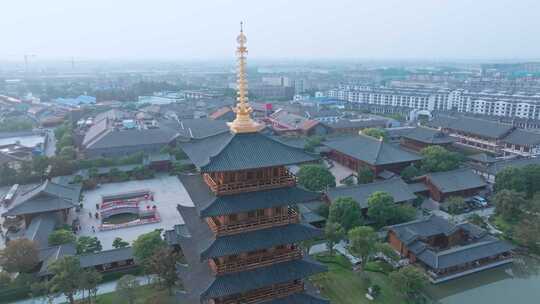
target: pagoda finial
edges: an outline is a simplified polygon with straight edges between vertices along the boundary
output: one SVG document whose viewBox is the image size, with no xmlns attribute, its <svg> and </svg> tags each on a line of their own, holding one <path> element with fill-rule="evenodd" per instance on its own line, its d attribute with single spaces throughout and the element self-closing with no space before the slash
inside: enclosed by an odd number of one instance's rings
<svg viewBox="0 0 540 304">
<path fill-rule="evenodd" d="M 236 52 L 238 62 L 237 67 L 237 102 L 235 109 L 236 117 L 233 122 L 229 123 L 230 130 L 236 133 L 242 133 L 257 132 L 262 128 L 260 124 L 256 123 L 251 117 L 252 108 L 250 106 L 248 102 L 247 82 L 246 73 L 246 57 L 248 52 L 246 45 L 247 39 L 243 31 L 243 22 L 240 22 L 240 33 L 237 37 L 237 42 L 238 44 Z"/>
</svg>

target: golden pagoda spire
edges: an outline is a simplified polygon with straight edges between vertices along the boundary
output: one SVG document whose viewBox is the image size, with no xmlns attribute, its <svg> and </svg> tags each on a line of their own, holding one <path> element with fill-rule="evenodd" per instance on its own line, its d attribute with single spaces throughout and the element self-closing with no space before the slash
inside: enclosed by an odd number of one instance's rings
<svg viewBox="0 0 540 304">
<path fill-rule="evenodd" d="M 243 24 L 241 21 L 240 26 L 240 33 L 237 37 L 238 46 L 236 52 L 238 61 L 237 68 L 237 100 L 238 102 L 234 110 L 236 114 L 234 121 L 228 124 L 232 132 L 239 133 L 245 133 L 256 132 L 263 128 L 261 124 L 255 122 L 251 117 L 252 108 L 249 106 L 248 99 L 246 72 L 246 56 L 248 52 L 246 45 L 247 39 L 243 31 Z"/>
</svg>

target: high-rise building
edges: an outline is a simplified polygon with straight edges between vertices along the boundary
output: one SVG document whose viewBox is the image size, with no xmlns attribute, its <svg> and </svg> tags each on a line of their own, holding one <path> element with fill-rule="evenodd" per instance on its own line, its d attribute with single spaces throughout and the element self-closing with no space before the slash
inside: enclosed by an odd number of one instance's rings
<svg viewBox="0 0 540 304">
<path fill-rule="evenodd" d="M 327 301 L 308 294 L 305 289 L 305 277 L 326 271 L 325 267 L 305 256 L 298 243 L 322 235 L 320 230 L 302 222 L 293 205 L 318 198 L 319 194 L 297 188 L 295 176 L 287 169 L 288 165 L 317 161 L 317 157 L 307 153 L 302 149 L 289 146 L 260 133 L 261 126 L 251 118 L 252 109 L 248 102 L 246 72 L 246 37 L 242 30 L 237 38 L 238 74 L 238 102 L 235 109 L 236 117 L 229 125 L 230 131 L 205 139 L 197 139 L 182 144 L 182 148 L 199 170 L 198 174 L 185 175 L 180 177 L 193 202 L 195 207 L 177 207 L 186 224 L 177 226 L 173 237 L 185 256 L 186 264 L 177 269 L 186 291 L 178 295 L 183 303 L 227 304 L 284 303 L 329 303 Z"/>
</svg>

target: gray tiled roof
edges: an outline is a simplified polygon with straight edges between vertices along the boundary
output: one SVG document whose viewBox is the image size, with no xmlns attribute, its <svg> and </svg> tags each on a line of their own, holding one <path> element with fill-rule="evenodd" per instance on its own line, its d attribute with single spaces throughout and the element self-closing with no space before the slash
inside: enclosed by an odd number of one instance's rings
<svg viewBox="0 0 540 304">
<path fill-rule="evenodd" d="M 210 230 L 207 223 L 197 215 L 195 207 L 178 206 L 178 209 L 182 216 L 185 222 L 189 236 L 183 238 L 186 239 L 196 241 L 196 244 L 191 244 L 188 246 L 182 246 L 182 238 L 180 238 L 180 243 L 182 248 L 189 247 L 196 252 L 197 258 L 200 259 L 230 255 L 262 249 L 280 245 L 295 243 L 320 236 L 324 233 L 319 229 L 307 224 L 291 224 L 226 236 L 216 237 Z"/>
<path fill-rule="evenodd" d="M 320 193 L 311 192 L 297 187 L 290 187 L 244 193 L 222 196 L 215 196 L 208 188 L 201 175 L 196 174 L 194 175 L 182 175 L 179 177 L 193 201 L 198 201 L 197 208 L 201 217 L 205 217 L 244 212 L 265 208 L 269 208 L 293 204 L 310 201 L 320 198 Z"/>
<path fill-rule="evenodd" d="M 433 119 L 433 120 L 426 123 L 429 126 L 446 128 L 474 134 L 489 138 L 500 139 L 507 135 L 514 127 L 509 124 L 504 124 L 499 122 L 467 117 L 461 117 L 439 116 Z"/>
<path fill-rule="evenodd" d="M 215 298 L 229 295 L 233 295 L 255 289 L 304 278 L 312 275 L 326 271 L 326 267 L 316 262 L 305 259 L 303 260 L 296 260 L 275 264 L 270 266 L 242 272 L 220 276 L 218 276 L 202 294 L 202 298 Z"/>
<path fill-rule="evenodd" d="M 177 132 L 180 137 L 191 139 L 200 139 L 212 136 L 223 133 L 229 131 L 229 128 L 224 120 L 214 120 L 206 118 L 201 118 L 199 119 L 188 119 L 180 120 L 179 122 L 175 121 L 163 122 L 165 121 L 160 122 L 164 127 L 168 128 Z"/>
<path fill-rule="evenodd" d="M 510 144 L 525 145 L 533 146 L 536 145 L 540 145 L 540 133 L 523 130 L 519 129 L 516 129 L 513 131 L 507 136 L 503 139 L 503 141 Z"/>
<path fill-rule="evenodd" d="M 417 257 L 419 259 L 426 264 L 435 269 L 442 269 L 460 265 L 503 253 L 513 250 L 516 247 L 507 242 L 498 240 L 498 239 L 491 237 L 486 240 L 459 247 L 452 248 L 442 251 L 436 251 L 428 249 L 420 253 Z"/>
<path fill-rule="evenodd" d="M 467 156 L 467 159 L 478 162 L 485 163 L 492 163 L 497 162 L 497 159 L 495 157 L 491 156 L 486 153 L 477 153 L 479 154 L 475 154 Z"/>
<path fill-rule="evenodd" d="M 306 153 L 301 149 L 293 147 L 272 139 L 260 133 L 242 133 L 236 134 L 229 132 L 218 134 L 218 135 L 199 140 L 195 140 L 180 144 L 183 150 L 200 170 L 204 172 L 229 171 L 258 168 L 287 165 L 315 161 L 319 157 Z"/>
<path fill-rule="evenodd" d="M 361 208 L 368 208 L 368 204 L 367 201 L 371 194 L 380 191 L 386 192 L 391 195 L 396 203 L 404 202 L 415 199 L 416 197 L 407 184 L 400 178 L 393 178 L 388 180 L 383 181 L 357 185 L 332 188 L 328 190 L 327 195 L 331 201 L 335 201 L 338 197 L 351 197 L 358 203 Z"/>
<path fill-rule="evenodd" d="M 474 173 L 471 169 L 465 168 L 450 171 L 431 173 L 425 175 L 433 185 L 443 193 L 448 193 L 477 188 L 484 187 L 487 185 L 484 179 L 480 176 Z"/>
<path fill-rule="evenodd" d="M 417 161 L 421 159 L 421 156 L 415 153 L 407 151 L 386 142 L 364 135 L 358 135 L 360 136 L 335 138 L 322 143 L 330 148 L 372 165 L 381 165 L 406 162 Z"/>
<path fill-rule="evenodd" d="M 106 264 L 128 260 L 133 259 L 133 251 L 132 247 L 123 247 L 125 248 L 120 248 L 102 251 L 94 253 L 85 254 L 79 256 L 80 263 L 83 268 Z"/>
<path fill-rule="evenodd" d="M 56 211 L 64 209 L 68 209 L 73 207 L 80 202 L 79 201 L 81 189 L 81 185 L 61 185 L 48 180 L 40 185 L 26 192 L 15 197 L 15 200 L 13 204 L 2 216 L 13 216 L 27 214 Z"/>
<path fill-rule="evenodd" d="M 390 226 L 386 229 L 393 231 L 401 242 L 407 245 L 408 249 L 415 254 L 417 258 L 425 264 L 435 269 L 442 269 L 463 264 L 513 250 L 514 246 L 506 242 L 498 240 L 479 227 L 469 223 L 464 223 L 455 225 L 440 217 L 432 215 L 426 218 L 401 224 Z M 448 236 L 461 229 L 467 233 L 468 244 L 454 247 L 442 250 L 437 250 L 429 246 L 429 245 L 423 241 L 427 238 L 441 234 Z"/>
<path fill-rule="evenodd" d="M 402 137 L 413 140 L 427 144 L 448 144 L 454 142 L 455 140 L 446 134 L 441 131 L 423 127 L 417 127 L 406 132 Z"/>
<path fill-rule="evenodd" d="M 324 299 L 305 293 L 297 293 L 286 297 L 263 302 L 260 304 L 330 304 L 329 300 Z"/>
<path fill-rule="evenodd" d="M 410 244 L 418 238 L 424 238 L 440 234 L 449 235 L 453 233 L 457 228 L 457 227 L 441 217 L 435 216 L 429 216 L 429 217 L 387 227 L 388 230 L 392 230 L 401 241 L 406 244 Z"/>
<path fill-rule="evenodd" d="M 25 238 L 33 241 L 37 244 L 40 249 L 45 248 L 49 246 L 48 241 L 49 236 L 54 230 L 57 225 L 58 221 L 58 215 L 53 213 L 45 213 L 47 214 L 42 214 L 32 219 L 30 225 L 26 228 L 25 233 Z"/>
<path fill-rule="evenodd" d="M 528 165 L 540 165 L 540 157 L 536 157 L 538 158 L 529 158 L 515 159 L 503 161 L 499 161 L 494 163 L 486 168 L 485 168 L 481 171 L 485 171 L 488 173 L 492 175 L 494 175 L 508 167 L 520 168 L 524 167 Z"/>
<path fill-rule="evenodd" d="M 378 127 L 384 128 L 388 125 L 388 121 L 386 120 L 379 119 L 357 120 L 340 119 L 338 121 L 330 123 L 322 123 L 326 126 L 332 129 L 360 128 L 359 129 L 363 128 Z"/>
<path fill-rule="evenodd" d="M 178 134 L 174 131 L 162 128 L 158 128 L 154 129 L 145 129 L 139 130 L 135 129 L 127 130 L 117 130 L 109 129 L 105 131 L 99 136 L 87 142 L 85 136 L 85 145 L 86 149 L 98 149 L 120 147 L 163 144 L 164 145 L 170 143 L 175 137 Z"/>
<path fill-rule="evenodd" d="M 59 259 L 65 256 L 71 256 L 76 255 L 76 249 L 74 244 L 69 243 L 65 244 L 47 248 L 40 251 L 40 261 L 43 261 L 39 273 L 40 276 L 42 276 L 50 274 L 49 269 L 48 271 L 50 265 Z"/>
</svg>

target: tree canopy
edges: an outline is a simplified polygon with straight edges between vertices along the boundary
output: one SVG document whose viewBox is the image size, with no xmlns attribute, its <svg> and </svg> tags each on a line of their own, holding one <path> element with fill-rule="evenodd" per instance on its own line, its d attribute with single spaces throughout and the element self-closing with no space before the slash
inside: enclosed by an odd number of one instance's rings
<svg viewBox="0 0 540 304">
<path fill-rule="evenodd" d="M 133 253 L 135 257 L 140 263 L 144 264 L 158 249 L 162 248 L 166 245 L 165 241 L 161 238 L 161 229 L 156 229 L 156 230 L 143 234 L 139 235 L 133 243 Z"/>
<path fill-rule="evenodd" d="M 101 243 L 97 237 L 85 236 L 81 236 L 77 241 L 76 247 L 77 249 L 77 253 L 80 254 L 93 253 L 98 252 L 102 250 L 102 246 Z"/>
<path fill-rule="evenodd" d="M 330 205 L 328 221 L 339 224 L 347 231 L 353 228 L 362 224 L 362 216 L 360 207 L 356 201 L 349 197 L 341 197 L 337 199 Z"/>
<path fill-rule="evenodd" d="M 180 255 L 175 251 L 167 247 L 163 246 L 155 251 L 149 258 L 147 267 L 148 271 L 152 273 L 157 275 L 159 282 L 167 288 L 170 294 L 172 294 L 172 288 L 178 280 L 178 275 L 176 271 L 176 266 L 180 259 Z"/>
<path fill-rule="evenodd" d="M 113 241 L 112 246 L 115 248 L 121 248 L 128 247 L 129 245 L 129 243 L 121 238 L 120 237 L 116 237 Z"/>
<path fill-rule="evenodd" d="M 411 299 L 418 297 L 419 293 L 428 282 L 425 276 L 421 270 L 414 266 L 409 265 L 402 268 L 397 271 L 390 273 L 389 277 L 392 284 L 399 292 L 408 298 Z"/>
<path fill-rule="evenodd" d="M 75 304 L 75 296 L 81 288 L 80 280 L 82 271 L 78 257 L 74 256 L 64 256 L 51 264 L 48 269 L 53 275 L 50 282 L 54 291 L 64 294 L 70 304 Z"/>
<path fill-rule="evenodd" d="M 526 198 L 532 198 L 536 192 L 540 192 L 540 165 L 530 165 L 520 168 L 508 167 L 497 173 L 495 180 L 495 191 L 498 192 L 502 190 L 512 190 L 516 192 L 521 192 L 525 194 Z"/>
<path fill-rule="evenodd" d="M 415 166 L 413 165 L 409 165 L 411 166 L 407 166 L 403 171 L 402 169 L 400 176 L 407 182 L 409 182 L 414 178 L 421 175 L 421 171 Z"/>
<path fill-rule="evenodd" d="M 327 241 L 327 245 L 331 256 L 332 255 L 334 254 L 334 249 L 333 247 L 345 237 L 345 232 L 342 226 L 338 223 L 332 222 L 328 222 L 325 227 L 325 237 Z"/>
<path fill-rule="evenodd" d="M 26 239 L 18 239 L 16 240 L 11 240 L 4 249 L 0 251 L 0 266 L 6 271 L 11 273 L 22 272 L 24 273 L 32 271 L 39 264 L 39 251 L 37 245 L 33 241 Z"/>
<path fill-rule="evenodd" d="M 350 244 L 349 247 L 351 253 L 360 257 L 362 261 L 362 265 L 366 265 L 368 261 L 370 256 L 376 252 L 378 242 L 376 233 L 374 229 L 368 226 L 360 226 L 352 229 L 348 232 L 348 236 Z"/>
<path fill-rule="evenodd" d="M 383 129 L 377 128 L 367 128 L 361 131 L 364 135 L 376 138 L 377 139 L 381 139 L 386 140 L 388 135 L 387 136 L 387 132 Z"/>
<path fill-rule="evenodd" d="M 357 181 L 358 179 L 358 184 L 365 184 L 373 182 L 375 177 L 373 172 L 369 167 L 363 166 L 358 170 L 358 176 Z"/>
<path fill-rule="evenodd" d="M 500 216 L 505 220 L 509 222 L 514 222 L 518 221 L 523 213 L 527 208 L 528 203 L 523 194 L 521 193 L 510 190 L 502 190 L 493 197 L 493 202 L 495 206 L 495 213 Z"/>
<path fill-rule="evenodd" d="M 468 206 L 467 205 L 465 201 L 462 197 L 457 196 L 453 196 L 448 198 L 445 202 L 445 203 L 447 207 L 448 213 L 455 215 L 463 213 L 464 209 Z"/>
<path fill-rule="evenodd" d="M 132 275 L 124 275 L 117 281 L 116 290 L 117 294 L 122 298 L 126 300 L 128 304 L 134 304 L 137 296 L 137 292 L 140 286 L 140 284 L 136 277 Z"/>
<path fill-rule="evenodd" d="M 328 187 L 335 187 L 336 183 L 335 178 L 329 170 L 321 165 L 316 165 L 311 164 L 307 165 L 302 165 L 297 175 L 299 184 L 309 190 L 314 191 L 320 191 L 324 190 Z"/>
<path fill-rule="evenodd" d="M 442 147 L 438 146 L 430 146 L 421 150 L 421 154 L 423 158 L 421 162 L 421 167 L 422 171 L 427 172 L 436 172 L 453 170 L 459 168 L 462 161 L 462 157 L 461 154 L 455 152 L 451 152 Z"/>
<path fill-rule="evenodd" d="M 76 239 L 76 238 L 73 232 L 69 230 L 65 229 L 60 229 L 53 231 L 48 237 L 48 239 L 49 245 L 53 246 L 60 245 L 68 243 L 75 243 Z"/>
<path fill-rule="evenodd" d="M 368 199 L 368 210 L 367 214 L 370 219 L 374 220 L 377 227 L 382 227 L 388 225 L 396 224 L 414 219 L 416 212 L 412 207 L 401 205 L 396 205 L 392 196 L 386 192 L 378 191 L 370 195 Z"/>
</svg>

